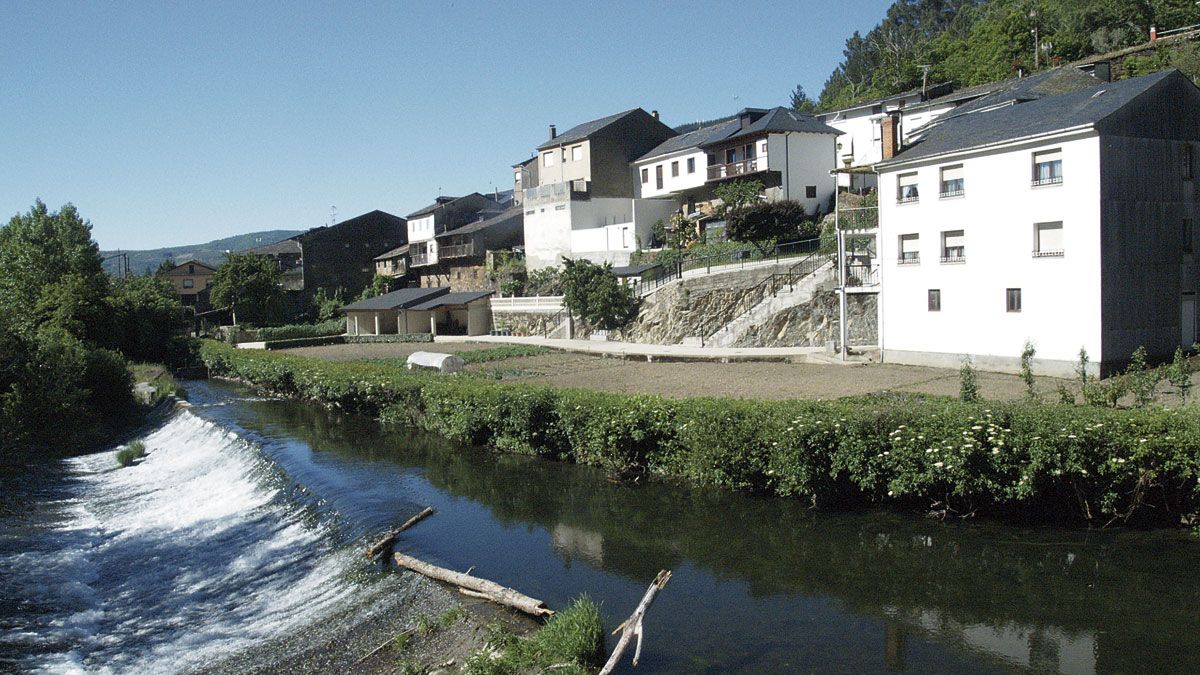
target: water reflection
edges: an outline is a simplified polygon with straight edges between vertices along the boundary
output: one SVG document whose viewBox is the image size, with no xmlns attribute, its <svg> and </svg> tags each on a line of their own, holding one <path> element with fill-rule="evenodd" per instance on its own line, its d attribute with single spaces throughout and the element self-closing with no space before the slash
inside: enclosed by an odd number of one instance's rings
<svg viewBox="0 0 1200 675">
<path fill-rule="evenodd" d="M 661 568 L 677 569 L 672 591 L 655 608 L 672 616 L 653 629 L 674 632 L 672 644 L 654 643 L 647 669 L 660 671 L 745 670 L 1025 670 L 1070 673 L 1122 671 L 1200 671 L 1199 593 L 1194 574 L 1200 567 L 1200 545 L 1179 532 L 1103 533 L 1004 527 L 990 524 L 948 525 L 884 513 L 819 513 L 793 502 L 698 489 L 662 482 L 641 485 L 619 484 L 588 468 L 453 447 L 445 441 L 405 429 L 382 429 L 374 422 L 295 403 L 267 401 L 248 404 L 253 413 L 238 419 L 245 427 L 303 439 L 318 455 L 362 470 L 362 484 L 379 482 L 387 472 L 414 473 L 447 495 L 486 507 L 482 515 L 463 503 L 451 522 L 428 526 L 429 544 L 453 530 L 461 539 L 451 545 L 469 546 L 498 573 L 551 598 L 587 590 L 605 600 L 613 614 L 634 603 L 643 586 Z"/>
</svg>

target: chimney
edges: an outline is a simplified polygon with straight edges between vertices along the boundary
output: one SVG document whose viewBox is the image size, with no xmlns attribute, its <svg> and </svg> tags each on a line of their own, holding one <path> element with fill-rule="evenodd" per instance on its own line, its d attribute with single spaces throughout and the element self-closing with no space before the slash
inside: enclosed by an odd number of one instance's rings
<svg viewBox="0 0 1200 675">
<path fill-rule="evenodd" d="M 893 158 L 897 153 L 899 149 L 899 122 L 897 113 L 892 113 L 881 119 L 882 159 L 886 161 Z"/>
<path fill-rule="evenodd" d="M 554 140 L 557 136 L 557 131 L 555 125 L 551 124 L 549 127 L 549 139 Z"/>
<path fill-rule="evenodd" d="M 661 117 L 659 117 L 659 113 L 656 109 L 650 112 L 654 118 L 655 119 L 657 120 Z"/>
</svg>

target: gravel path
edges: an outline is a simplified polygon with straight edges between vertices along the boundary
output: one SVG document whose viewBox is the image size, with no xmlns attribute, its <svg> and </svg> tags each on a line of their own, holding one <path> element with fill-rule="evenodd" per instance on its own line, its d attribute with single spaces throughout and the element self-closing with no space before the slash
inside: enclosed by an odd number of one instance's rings
<svg viewBox="0 0 1200 675">
<path fill-rule="evenodd" d="M 469 370 L 495 373 L 507 381 L 539 382 L 556 386 L 618 392 L 656 394 L 671 397 L 714 396 L 761 399 L 829 399 L 888 390 L 954 396 L 960 391 L 957 370 L 885 364 L 837 365 L 760 362 L 727 363 L 699 362 L 643 362 L 565 352 L 558 352 L 536 356 L 514 358 L 470 366 Z M 403 358 L 415 351 L 430 350 L 452 353 L 497 347 L 486 343 L 458 343 L 416 344 L 399 343 L 339 345 L 292 349 L 287 352 L 334 361 Z M 1010 401 L 1024 396 L 1024 383 L 1015 375 L 980 373 L 978 378 L 982 397 Z M 1037 390 L 1046 398 L 1055 399 L 1059 378 L 1038 378 Z"/>
</svg>

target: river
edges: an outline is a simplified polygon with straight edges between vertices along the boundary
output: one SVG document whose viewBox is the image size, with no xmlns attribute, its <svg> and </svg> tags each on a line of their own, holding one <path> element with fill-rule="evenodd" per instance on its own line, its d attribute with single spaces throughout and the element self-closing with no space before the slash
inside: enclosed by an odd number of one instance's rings
<svg viewBox="0 0 1200 675">
<path fill-rule="evenodd" d="M 587 467 L 490 453 L 303 403 L 260 398 L 233 384 L 189 382 L 190 408 L 166 416 L 145 438 L 150 454 L 138 466 L 117 470 L 111 450 L 3 478 L 0 518 L 0 670 L 148 672 L 272 669 L 361 626 L 391 619 L 431 590 L 405 574 L 382 574 L 361 560 L 366 542 L 430 504 L 438 513 L 404 534 L 401 550 L 446 567 L 474 572 L 560 607 L 582 592 L 599 601 L 610 629 L 632 609 L 659 568 L 675 574 L 648 614 L 640 673 L 709 672 L 1200 672 L 1200 540 L 1182 531 L 1106 532 L 1014 527 L 980 522 L 946 524 L 904 514 L 813 512 L 799 503 L 651 481 L 620 484 Z"/>
</svg>

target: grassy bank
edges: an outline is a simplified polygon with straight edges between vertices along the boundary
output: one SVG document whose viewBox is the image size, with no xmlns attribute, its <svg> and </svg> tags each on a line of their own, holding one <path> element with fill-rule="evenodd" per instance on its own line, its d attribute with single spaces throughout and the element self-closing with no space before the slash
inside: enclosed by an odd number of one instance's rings
<svg viewBox="0 0 1200 675">
<path fill-rule="evenodd" d="M 670 400 L 656 397 L 569 390 L 413 373 L 377 363 L 333 363 L 283 354 L 238 350 L 210 341 L 201 350 L 211 374 L 237 378 L 275 392 L 427 429 L 461 442 L 599 466 L 620 474 L 644 473 L 685 479 L 691 482 L 802 499 L 818 506 L 884 505 L 931 510 L 949 515 L 978 513 L 1000 517 L 1102 525 L 1113 521 L 1170 526 L 1193 521 L 1200 509 L 1200 414 L 1192 409 L 1118 409 L 1033 402 L 1005 403 L 965 403 L 944 399 L 887 395 L 830 401 L 750 401 L 719 399 Z"/>
</svg>

